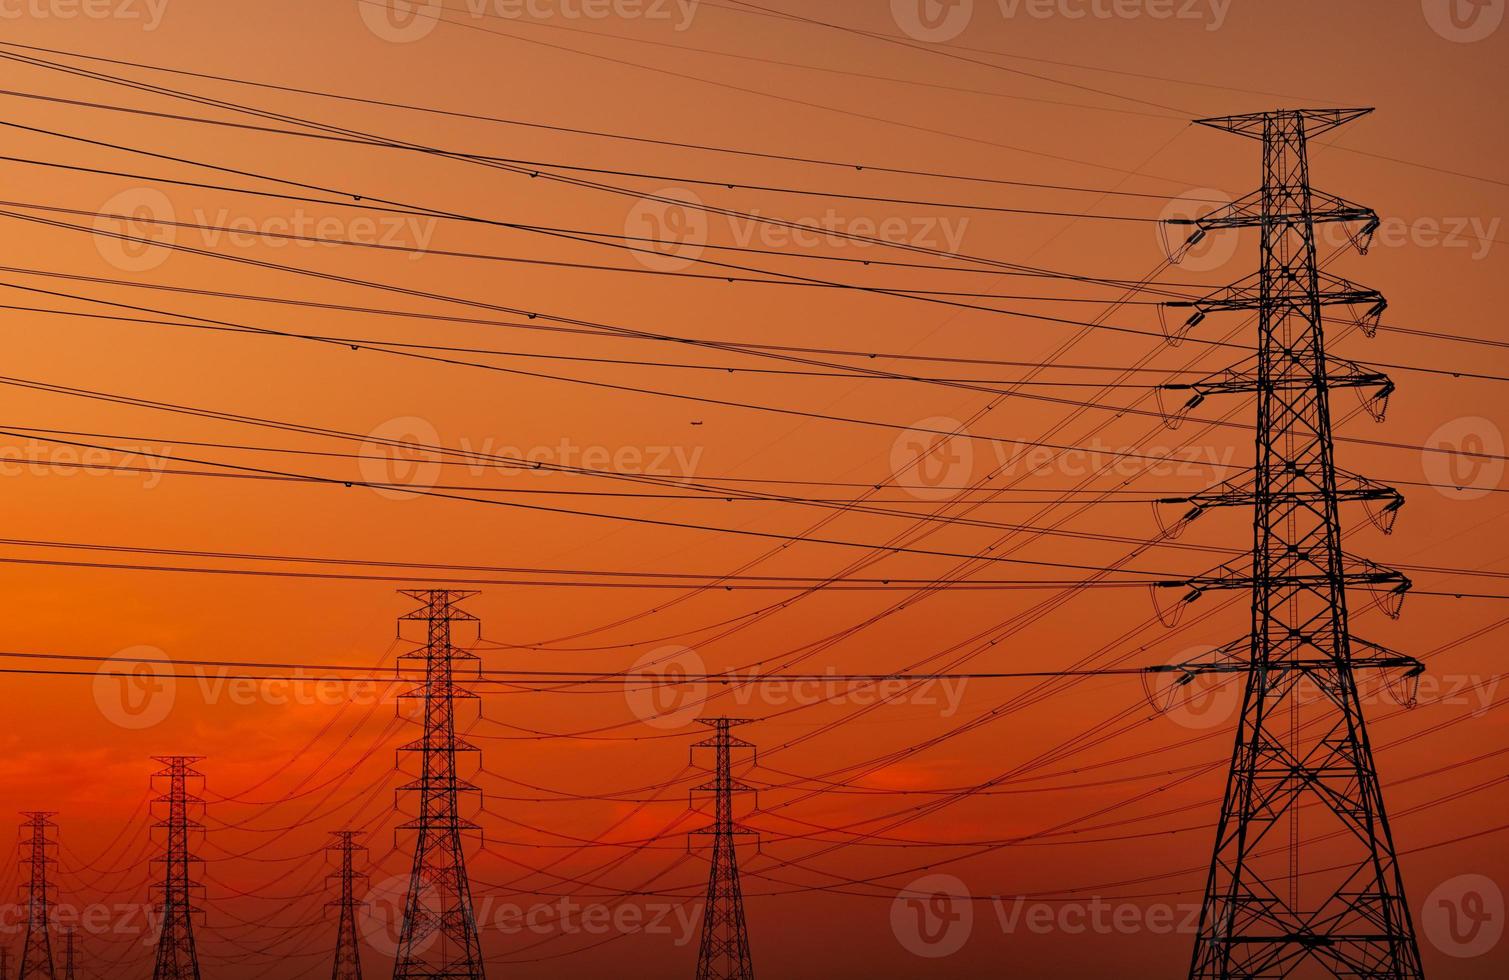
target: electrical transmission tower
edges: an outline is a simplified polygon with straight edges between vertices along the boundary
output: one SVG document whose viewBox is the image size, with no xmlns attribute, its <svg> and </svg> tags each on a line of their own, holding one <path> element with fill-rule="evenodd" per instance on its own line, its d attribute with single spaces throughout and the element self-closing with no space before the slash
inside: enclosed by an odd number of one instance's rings
<svg viewBox="0 0 1509 980">
<path fill-rule="evenodd" d="M 202 911 L 195 905 L 195 897 L 202 893 L 202 886 L 191 879 L 191 867 L 200 862 L 191 851 L 192 836 L 203 830 L 203 824 L 191 817 L 202 810 L 205 801 L 189 792 L 191 782 L 202 781 L 203 776 L 192 767 L 203 757 L 173 756 L 155 758 L 164 768 L 153 776 L 153 787 L 161 794 L 153 801 L 154 811 L 163 815 L 154 826 L 165 832 L 165 855 L 153 861 L 164 867 L 162 883 L 155 888 L 160 891 L 161 926 L 152 980 L 199 980 L 200 974 L 193 929 L 193 917 Z"/>
<path fill-rule="evenodd" d="M 422 603 L 421 608 L 402 617 L 400 622 L 423 622 L 427 628 L 425 647 L 400 659 L 423 664 L 424 682 L 404 696 L 421 704 L 423 735 L 401 750 L 419 754 L 419 777 L 401 788 L 418 796 L 418 817 L 400 828 L 417 832 L 412 871 L 397 951 L 394 979 L 446 978 L 450 980 L 484 980 L 485 969 L 462 846 L 462 833 L 481 829 L 460 815 L 459 795 L 479 789 L 458 776 L 457 754 L 478 750 L 456 735 L 455 701 L 459 699 L 475 700 L 477 696 L 454 683 L 458 663 L 478 671 L 478 658 L 453 646 L 452 623 L 476 621 L 476 617 L 456 607 L 459 602 L 478 593 L 452 590 L 414 590 L 401 593 Z"/>
<path fill-rule="evenodd" d="M 340 856 L 340 872 L 329 879 L 339 881 L 340 899 L 331 906 L 339 909 L 338 936 L 332 980 L 363 980 L 356 924 L 356 910 L 361 903 L 355 898 L 355 884 L 358 879 L 365 879 L 367 875 L 354 871 L 355 854 L 366 849 L 357 843 L 358 833 L 351 831 L 334 832 L 336 842 L 328 848 Z"/>
<path fill-rule="evenodd" d="M 1214 589 L 1251 590 L 1251 637 L 1221 649 L 1206 661 L 1176 666 L 1186 681 L 1203 672 L 1239 673 L 1246 677 L 1241 714 L 1190 970 L 1191 978 L 1269 978 L 1322 975 L 1357 978 L 1419 978 L 1421 963 L 1364 719 L 1355 672 L 1375 669 L 1383 679 L 1418 676 L 1421 663 L 1351 635 L 1346 590 L 1366 586 L 1392 617 L 1411 583 L 1401 574 L 1343 553 L 1339 504 L 1361 502 L 1385 533 L 1403 501 L 1397 491 L 1338 470 L 1333 457 L 1331 390 L 1353 387 L 1376 419 L 1392 386 L 1386 377 L 1326 354 L 1326 308 L 1348 311 L 1347 322 L 1371 336 L 1386 305 L 1381 295 L 1323 271 L 1317 257 L 1316 225 L 1334 224 L 1364 253 L 1379 220 L 1372 211 L 1310 187 L 1307 141 L 1366 114 L 1366 108 L 1276 111 L 1203 120 L 1200 124 L 1262 141 L 1263 189 L 1190 223 L 1197 226 L 1192 243 L 1212 231 L 1256 227 L 1261 238 L 1261 272 L 1199 300 L 1169 304 L 1194 308 L 1186 330 L 1214 311 L 1255 311 L 1258 333 L 1255 358 L 1182 389 L 1194 391 L 1188 408 L 1217 393 L 1257 394 L 1256 467 L 1250 474 L 1188 499 L 1191 517 L 1215 506 L 1253 506 L 1254 538 L 1251 568 L 1227 566 L 1190 581 L 1190 598 Z M 1327 841 L 1308 863 L 1301 854 L 1305 837 Z"/>
<path fill-rule="evenodd" d="M 20 846 L 23 854 L 21 862 L 28 872 L 28 879 L 25 885 L 27 919 L 25 939 L 18 976 L 19 980 L 56 980 L 50 935 L 52 886 L 49 871 L 57 864 L 52 854 L 57 845 L 53 832 L 58 828 L 51 818 L 56 814 L 49 812 L 27 812 L 22 814 L 25 819 L 22 829 L 25 837 Z"/>
<path fill-rule="evenodd" d="M 75 963 L 75 933 L 70 928 L 65 935 L 64 980 L 76 980 Z"/>
<path fill-rule="evenodd" d="M 699 720 L 714 730 L 712 737 L 694 745 L 692 749 L 713 748 L 716 756 L 714 780 L 693 788 L 693 793 L 711 793 L 714 797 L 714 821 L 711 827 L 694 833 L 712 836 L 712 851 L 696 980 L 754 980 L 737 860 L 736 844 L 739 837 L 752 836 L 754 832 L 740 827 L 733 817 L 733 798 L 736 793 L 752 792 L 752 788 L 732 777 L 733 750 L 755 748 L 751 743 L 733 736 L 731 729 L 748 721 L 721 717 Z"/>
</svg>

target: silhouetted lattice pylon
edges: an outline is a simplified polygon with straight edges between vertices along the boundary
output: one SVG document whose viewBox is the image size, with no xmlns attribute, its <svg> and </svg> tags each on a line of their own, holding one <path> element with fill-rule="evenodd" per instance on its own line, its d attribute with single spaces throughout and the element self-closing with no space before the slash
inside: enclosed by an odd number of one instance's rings
<svg viewBox="0 0 1509 980">
<path fill-rule="evenodd" d="M 1323 222 L 1341 226 L 1361 252 L 1379 221 L 1372 211 L 1310 187 L 1308 141 L 1371 110 L 1306 108 L 1202 120 L 1201 124 L 1262 141 L 1264 181 L 1258 192 L 1192 221 L 1198 238 L 1221 230 L 1256 228 L 1261 238 L 1259 273 L 1198 300 L 1167 304 L 1195 309 L 1186 330 L 1214 312 L 1255 311 L 1258 350 L 1251 360 L 1189 386 L 1191 406 L 1216 393 L 1254 393 L 1257 399 L 1256 466 L 1250 475 L 1191 498 L 1192 515 L 1217 506 L 1251 506 L 1255 517 L 1251 567 L 1226 566 L 1191 580 L 1191 598 L 1207 590 L 1238 589 L 1252 593 L 1251 636 L 1200 662 L 1177 666 L 1187 673 L 1239 672 L 1246 677 L 1241 716 L 1190 968 L 1191 978 L 1277 978 L 1325 973 L 1348 978 L 1419 978 L 1421 962 L 1364 718 L 1355 672 L 1375 669 L 1415 677 L 1420 662 L 1359 639 L 1349 631 L 1347 590 L 1366 586 L 1392 616 L 1410 583 L 1401 573 L 1343 553 L 1339 504 L 1364 502 L 1386 532 L 1403 499 L 1395 490 L 1337 470 L 1329 393 L 1338 388 L 1372 390 L 1363 403 L 1379 420 L 1392 385 L 1387 377 L 1327 354 L 1324 309 L 1340 309 L 1368 336 L 1375 331 L 1385 303 L 1381 294 L 1322 271 L 1317 260 L 1316 227 Z M 1303 859 L 1305 838 L 1327 841 L 1309 864 Z"/>
<path fill-rule="evenodd" d="M 462 845 L 462 834 L 481 829 L 460 816 L 459 795 L 479 789 L 458 775 L 457 755 L 478 750 L 456 735 L 455 701 L 476 699 L 476 695 L 455 684 L 457 663 L 476 669 L 477 657 L 453 646 L 452 623 L 477 621 L 456 605 L 476 592 L 445 590 L 415 590 L 402 593 L 421 602 L 423 606 L 400 621 L 426 623 L 427 633 L 424 648 L 401 659 L 423 665 L 424 682 L 405 696 L 421 704 L 423 735 L 402 749 L 419 757 L 419 776 L 401 789 L 417 797 L 418 816 L 400 829 L 416 832 L 413 866 L 400 933 L 393 980 L 484 980 L 485 969 Z"/>
<path fill-rule="evenodd" d="M 713 781 L 695 787 L 693 793 L 712 794 L 714 801 L 713 823 L 710 827 L 695 833 L 712 837 L 712 851 L 696 979 L 701 980 L 753 980 L 754 975 L 739 875 L 736 846 L 739 838 L 753 836 L 754 832 L 742 828 L 733 817 L 733 796 L 739 793 L 752 792 L 752 788 L 732 777 L 732 765 L 734 750 L 755 748 L 752 744 L 732 735 L 730 728 L 747 722 L 741 719 L 711 718 L 700 721 L 714 730 L 712 737 L 693 746 L 693 750 L 711 748 L 716 755 Z"/>
<path fill-rule="evenodd" d="M 57 845 L 53 833 L 58 828 L 51 818 L 56 814 L 49 812 L 24 812 L 21 865 L 27 870 L 27 882 L 23 885 L 26 907 L 26 930 L 18 980 L 56 980 L 56 976 L 50 936 L 52 897 L 51 870 L 57 864 L 53 854 Z"/>
<path fill-rule="evenodd" d="M 194 836 L 202 832 L 203 823 L 194 818 L 203 812 L 204 800 L 190 793 L 189 784 L 202 781 L 203 776 L 192 767 L 203 757 L 173 756 L 155 758 L 164 767 L 153 778 L 153 785 L 161 794 L 153 801 L 154 813 L 162 815 L 154 826 L 165 833 L 164 857 L 153 860 L 163 868 L 162 883 L 156 886 L 159 893 L 161 925 L 152 980 L 201 980 L 192 920 L 202 911 L 195 904 L 195 897 L 202 893 L 202 886 L 193 880 L 191 869 L 201 861 L 193 855 L 191 843 Z"/>
<path fill-rule="evenodd" d="M 334 832 L 335 842 L 327 849 L 339 859 L 339 872 L 328 879 L 339 885 L 339 899 L 329 906 L 338 910 L 339 921 L 332 979 L 337 980 L 362 980 L 361 958 L 356 925 L 356 911 L 363 903 L 356 898 L 356 881 L 368 877 L 363 873 L 356 871 L 354 865 L 355 854 L 366 849 L 357 843 L 358 833 L 351 831 Z"/>
</svg>

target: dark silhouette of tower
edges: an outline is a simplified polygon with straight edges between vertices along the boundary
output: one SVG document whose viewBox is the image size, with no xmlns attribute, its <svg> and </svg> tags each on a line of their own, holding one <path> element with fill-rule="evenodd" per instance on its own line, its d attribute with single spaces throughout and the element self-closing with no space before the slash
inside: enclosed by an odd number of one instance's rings
<svg viewBox="0 0 1509 980">
<path fill-rule="evenodd" d="M 75 963 L 75 933 L 70 928 L 65 935 L 64 980 L 76 980 Z"/>
<path fill-rule="evenodd" d="M 9 951 L 8 947 L 0 947 L 0 980 L 10 980 L 9 959 Z"/>
<path fill-rule="evenodd" d="M 21 844 L 22 864 L 28 871 L 28 879 L 25 886 L 26 902 L 26 932 L 18 976 L 19 980 L 56 980 L 50 935 L 52 887 L 49 872 L 56 863 L 53 853 L 57 845 L 52 833 L 57 829 L 51 812 L 24 812 L 23 830 L 25 837 Z"/>
<path fill-rule="evenodd" d="M 356 910 L 361 903 L 355 897 L 355 882 L 368 876 L 354 870 L 355 853 L 366 849 L 357 843 L 358 833 L 351 831 L 334 832 L 336 842 L 328 848 L 339 857 L 340 869 L 337 875 L 330 876 L 330 880 L 339 882 L 340 898 L 331 907 L 338 909 L 339 919 L 337 943 L 332 978 L 336 980 L 362 980 L 360 953 L 356 925 Z"/>
<path fill-rule="evenodd" d="M 1190 406 L 1215 393 L 1249 392 L 1257 394 L 1256 467 L 1250 475 L 1189 499 L 1195 513 L 1214 506 L 1253 506 L 1254 538 L 1251 568 L 1226 567 L 1191 581 L 1191 598 L 1208 589 L 1251 590 L 1251 637 L 1219 651 L 1207 662 L 1181 665 L 1187 678 L 1200 671 L 1242 672 L 1246 677 L 1241 714 L 1190 970 L 1191 978 L 1285 977 L 1323 972 L 1343 978 L 1418 978 L 1422 967 L 1365 724 L 1355 672 L 1364 668 L 1418 675 L 1420 663 L 1351 635 L 1346 590 L 1365 585 L 1393 616 L 1410 584 L 1402 574 L 1343 553 L 1339 504 L 1360 501 L 1387 514 L 1385 532 L 1403 499 L 1395 492 L 1335 466 L 1330 391 L 1337 388 L 1378 389 L 1364 403 L 1378 419 L 1391 385 L 1386 377 L 1327 355 L 1324 309 L 1340 308 L 1370 336 L 1385 305 L 1382 295 L 1322 271 L 1317 256 L 1316 225 L 1337 222 L 1363 253 L 1378 222 L 1373 211 L 1310 188 L 1307 141 L 1371 110 L 1307 108 L 1201 120 L 1201 124 L 1262 141 L 1263 189 L 1197 220 L 1194 240 L 1219 229 L 1257 228 L 1262 242 L 1260 273 L 1197 301 L 1169 304 L 1195 308 L 1188 327 L 1217 311 L 1256 311 L 1258 352 L 1251 360 L 1193 385 Z M 1327 840 L 1307 863 L 1302 848 L 1306 836 Z"/>
<path fill-rule="evenodd" d="M 476 699 L 476 695 L 455 684 L 456 665 L 466 664 L 474 674 L 478 669 L 478 658 L 453 646 L 452 625 L 456 622 L 475 622 L 477 618 L 456 606 L 477 592 L 446 590 L 415 590 L 402 593 L 422 603 L 421 608 L 402 617 L 400 621 L 426 623 L 426 642 L 422 649 L 400 659 L 423 664 L 424 682 L 405 696 L 421 705 L 423 735 L 402 748 L 419 756 L 419 777 L 401 788 L 418 796 L 418 816 L 401 828 L 416 832 L 414 857 L 395 965 L 394 980 L 442 978 L 449 980 L 484 980 L 485 969 L 462 845 L 462 834 L 480 829 L 460 816 L 459 796 L 479 789 L 458 776 L 457 753 L 478 751 L 456 735 L 455 701 Z"/>
<path fill-rule="evenodd" d="M 202 911 L 195 905 L 195 897 L 202 893 L 202 887 L 192 879 L 191 868 L 199 862 L 191 848 L 191 838 L 203 830 L 203 824 L 192 817 L 201 812 L 205 801 L 189 792 L 190 783 L 202 781 L 203 776 L 192 767 L 203 757 L 173 756 L 154 758 L 165 767 L 153 776 L 153 787 L 161 794 L 153 801 L 154 813 L 162 815 L 154 826 L 165 833 L 165 854 L 153 862 L 163 866 L 163 879 L 159 886 L 161 925 L 152 980 L 199 980 L 200 973 L 193 929 L 193 917 Z"/>
<path fill-rule="evenodd" d="M 712 851 L 696 980 L 753 980 L 754 976 L 739 876 L 736 847 L 739 838 L 754 835 L 733 820 L 733 794 L 753 791 L 750 787 L 732 777 L 732 760 L 735 749 L 754 749 L 752 744 L 732 735 L 731 728 L 748 721 L 721 717 L 699 720 L 714 730 L 712 737 L 694 745 L 692 749 L 710 748 L 715 751 L 714 781 L 696 786 L 692 792 L 714 794 L 713 826 L 695 833 L 712 836 Z"/>
</svg>

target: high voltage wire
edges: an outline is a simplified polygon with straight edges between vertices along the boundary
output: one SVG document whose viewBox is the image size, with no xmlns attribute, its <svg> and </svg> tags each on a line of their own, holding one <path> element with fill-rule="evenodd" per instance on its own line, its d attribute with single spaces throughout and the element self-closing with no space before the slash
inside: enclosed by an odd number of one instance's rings
<svg viewBox="0 0 1509 980">
<path fill-rule="evenodd" d="M 345 102 L 518 127 L 546 130 L 564 134 L 746 157 L 756 159 L 814 165 L 854 172 L 869 172 L 991 185 L 1167 200 L 1167 196 L 1114 189 L 1016 180 L 999 177 L 902 168 L 872 162 L 840 161 L 812 157 L 649 137 L 564 126 L 446 109 L 439 107 L 363 97 L 146 63 L 85 54 L 80 52 L 0 41 L 1 46 L 76 58 L 84 60 L 294 94 L 308 95 Z"/>
<path fill-rule="evenodd" d="M 181 122 L 245 130 L 264 134 L 335 142 L 350 145 L 438 154 L 453 159 L 513 165 L 522 167 L 674 182 L 727 189 L 817 197 L 865 203 L 882 203 L 951 210 L 963 210 L 1022 216 L 1057 217 L 1159 224 L 1164 219 L 1154 216 L 1126 215 L 1003 206 L 975 202 L 927 200 L 851 193 L 780 185 L 771 185 L 678 175 L 499 156 L 448 149 L 425 148 L 374 138 L 345 137 L 324 133 L 311 133 L 177 114 L 0 89 L 0 95 Z"/>
</svg>

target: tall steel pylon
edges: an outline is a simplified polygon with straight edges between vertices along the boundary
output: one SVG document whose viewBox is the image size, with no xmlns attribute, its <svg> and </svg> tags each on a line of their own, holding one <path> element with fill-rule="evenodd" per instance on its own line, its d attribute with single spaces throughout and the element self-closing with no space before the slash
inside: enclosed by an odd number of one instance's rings
<svg viewBox="0 0 1509 980">
<path fill-rule="evenodd" d="M 414 857 L 395 965 L 394 980 L 442 978 L 449 980 L 484 980 L 485 969 L 462 845 L 462 834 L 481 828 L 460 816 L 459 796 L 479 788 L 458 776 L 457 753 L 476 752 L 476 748 L 456 735 L 455 701 L 475 700 L 477 696 L 454 683 L 458 663 L 477 671 L 478 658 L 453 646 L 452 625 L 456 622 L 475 622 L 477 618 L 456 605 L 477 592 L 448 590 L 415 590 L 402 593 L 422 603 L 421 608 L 402 617 L 401 622 L 423 622 L 427 627 L 425 647 L 400 659 L 423 664 L 424 682 L 404 697 L 421 703 L 423 735 L 401 749 L 419 755 L 419 776 L 401 789 L 418 795 L 418 816 L 400 829 L 416 832 Z"/>
<path fill-rule="evenodd" d="M 327 849 L 339 856 L 339 873 L 328 877 L 330 881 L 339 881 L 339 899 L 329 907 L 338 909 L 339 921 L 332 980 L 362 980 L 360 952 L 356 924 L 356 909 L 363 904 L 356 899 L 355 892 L 356 881 L 367 877 L 364 873 L 356 872 L 354 865 L 356 852 L 367 850 L 357 842 L 360 833 L 352 831 L 339 831 L 332 834 L 337 840 Z"/>
<path fill-rule="evenodd" d="M 1191 581 L 1191 597 L 1212 589 L 1251 590 L 1251 636 L 1197 663 L 1177 665 L 1187 680 L 1204 671 L 1245 674 L 1241 715 L 1190 968 L 1191 978 L 1291 977 L 1418 978 L 1422 967 L 1364 719 L 1355 672 L 1365 669 L 1411 678 L 1423 670 L 1419 662 L 1351 635 L 1346 590 L 1365 585 L 1392 616 L 1410 583 L 1402 574 L 1343 553 L 1339 504 L 1360 501 L 1386 533 L 1402 501 L 1397 491 L 1336 469 L 1330 393 L 1335 388 L 1374 389 L 1362 402 L 1378 419 L 1392 386 L 1387 377 L 1327 355 L 1324 308 L 1346 309 L 1351 323 L 1371 335 L 1386 304 L 1380 294 L 1322 271 L 1317 257 L 1316 226 L 1335 222 L 1364 254 L 1378 220 L 1372 211 L 1310 187 L 1307 141 L 1365 114 L 1368 109 L 1308 109 L 1276 111 L 1201 120 L 1203 125 L 1262 141 L 1264 178 L 1261 190 L 1196 220 L 1193 241 L 1216 230 L 1258 228 L 1261 241 L 1261 272 L 1197 301 L 1168 304 L 1195 309 L 1186 329 L 1216 311 L 1256 311 L 1258 334 L 1255 358 L 1190 386 L 1192 406 L 1212 394 L 1252 392 L 1257 395 L 1256 466 L 1253 473 L 1191 498 L 1191 517 L 1213 506 L 1252 506 L 1255 513 L 1251 568 L 1227 566 Z M 1326 839 L 1325 850 L 1303 851 L 1304 838 Z"/>
<path fill-rule="evenodd" d="M 733 736 L 731 729 L 748 721 L 721 717 L 699 720 L 714 730 L 712 737 L 694 745 L 692 750 L 710 748 L 715 751 L 714 780 L 694 788 L 692 793 L 711 793 L 714 799 L 713 825 L 694 834 L 712 836 L 712 851 L 696 980 L 753 980 L 754 976 L 739 876 L 736 846 L 738 838 L 752 836 L 754 832 L 742 828 L 733 817 L 733 798 L 736 793 L 752 792 L 752 788 L 732 777 L 733 750 L 755 748 L 751 743 Z"/>
<path fill-rule="evenodd" d="M 76 980 L 75 957 L 75 935 L 73 930 L 69 929 L 65 935 L 64 980 Z"/>
<path fill-rule="evenodd" d="M 56 980 L 50 934 L 52 899 L 51 869 L 57 863 L 52 854 L 58 843 L 52 833 L 58 828 L 51 818 L 57 814 L 50 812 L 24 812 L 21 864 L 28 870 L 28 880 L 23 887 L 26 898 L 26 931 L 18 978 L 22 980 Z"/>
<path fill-rule="evenodd" d="M 153 802 L 154 812 L 163 814 L 154 827 L 165 832 L 165 854 L 153 862 L 164 866 L 163 879 L 159 886 L 161 925 L 152 980 L 199 980 L 200 974 L 193 928 L 193 918 L 202 911 L 195 905 L 195 897 L 202 893 L 202 886 L 193 880 L 190 869 L 200 861 L 193 854 L 191 843 L 193 836 L 203 830 L 203 823 L 193 818 L 204 806 L 203 799 L 190 793 L 190 784 L 204 778 L 194 767 L 203 757 L 172 756 L 155 758 L 164 768 L 153 776 L 153 787 L 161 793 Z"/>
</svg>

